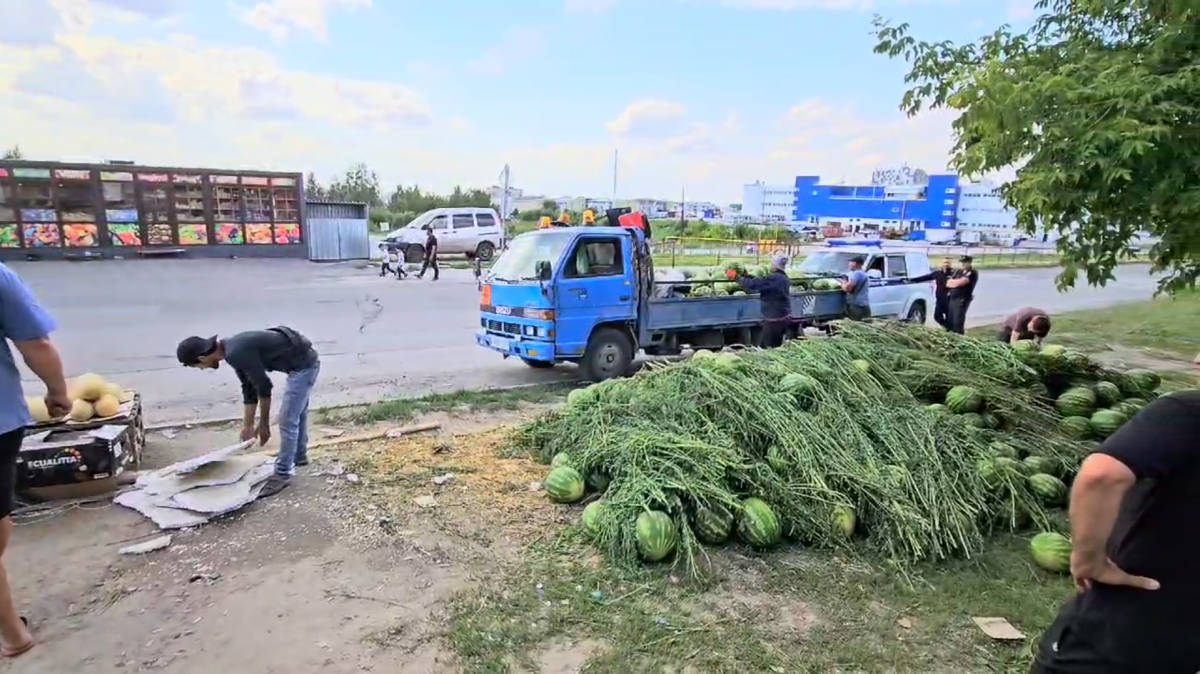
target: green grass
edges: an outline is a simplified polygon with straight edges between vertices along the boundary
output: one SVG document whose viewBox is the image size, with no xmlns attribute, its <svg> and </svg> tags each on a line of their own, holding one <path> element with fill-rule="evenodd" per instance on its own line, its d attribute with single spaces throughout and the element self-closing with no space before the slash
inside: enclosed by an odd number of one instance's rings
<svg viewBox="0 0 1200 674">
<path fill-rule="evenodd" d="M 449 411 L 468 412 L 480 412 L 512 410 L 531 404 L 542 404 L 556 402 L 564 398 L 576 384 L 565 383 L 528 386 L 502 389 L 460 390 L 448 393 L 438 393 L 421 396 L 384 399 L 369 404 L 316 410 L 316 423 L 349 423 L 366 424 L 378 422 L 406 422 L 424 414 Z"/>
<path fill-rule="evenodd" d="M 984 559 L 952 562 L 931 568 L 910 583 L 889 570 L 849 554 L 788 550 L 761 556 L 744 549 L 730 548 L 714 554 L 712 575 L 703 583 L 675 583 L 665 566 L 623 572 L 596 562 L 576 531 L 569 531 L 561 538 L 535 544 L 521 563 L 494 576 L 490 582 L 457 598 L 450 608 L 449 640 L 467 672 L 537 671 L 538 652 L 561 640 L 593 640 L 598 643 L 583 670 L 589 674 L 668 671 L 723 672 L 934 671 L 1026 671 L 1031 646 L 1073 588 L 1069 579 L 1036 571 L 1029 562 L 1025 540 L 1017 537 L 1002 538 Z M 995 643 L 980 633 L 970 618 L 1004 616 L 1031 639 L 1018 645 Z M 545 596 L 539 599 L 535 587 L 543 584 Z"/>
</svg>

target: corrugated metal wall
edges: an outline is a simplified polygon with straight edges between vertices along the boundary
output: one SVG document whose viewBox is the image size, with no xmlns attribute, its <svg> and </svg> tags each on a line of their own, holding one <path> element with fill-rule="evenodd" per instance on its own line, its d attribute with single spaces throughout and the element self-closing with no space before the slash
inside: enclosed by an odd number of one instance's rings
<svg viewBox="0 0 1200 674">
<path fill-rule="evenodd" d="M 370 259 L 368 207 L 363 203 L 313 202 L 306 203 L 307 236 L 309 259 L 313 261 L 333 261 Z"/>
</svg>

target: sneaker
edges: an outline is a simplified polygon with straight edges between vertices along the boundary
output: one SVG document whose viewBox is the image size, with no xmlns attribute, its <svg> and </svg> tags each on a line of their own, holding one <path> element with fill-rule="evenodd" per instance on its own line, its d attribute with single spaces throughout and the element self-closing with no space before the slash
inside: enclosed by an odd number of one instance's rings
<svg viewBox="0 0 1200 674">
<path fill-rule="evenodd" d="M 259 494 L 259 498 L 266 498 L 278 494 L 289 486 L 291 481 L 289 476 L 274 475 L 268 478 Z"/>
<path fill-rule="evenodd" d="M 294 461 L 294 466 L 299 467 L 303 467 L 309 465 L 310 461 L 306 458 L 298 460 Z"/>
</svg>

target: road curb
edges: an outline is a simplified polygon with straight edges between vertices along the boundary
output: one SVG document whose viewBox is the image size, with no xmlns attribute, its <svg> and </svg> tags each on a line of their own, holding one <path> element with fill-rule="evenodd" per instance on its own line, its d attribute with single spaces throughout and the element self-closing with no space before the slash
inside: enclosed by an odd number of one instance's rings
<svg viewBox="0 0 1200 674">
<path fill-rule="evenodd" d="M 204 418 L 183 421 L 161 422 L 145 425 L 145 431 L 157 431 L 171 429 L 206 427 L 242 422 L 240 416 Z M 374 401 L 333 405 L 311 408 L 311 412 L 327 412 L 368 406 L 382 401 L 401 400 L 418 400 L 437 395 L 444 395 L 455 391 L 447 392 L 432 392 L 414 396 L 401 396 L 393 398 L 383 398 Z M 553 382 L 535 382 L 498 387 L 488 387 L 477 389 L 459 389 L 461 390 L 481 393 L 490 392 L 500 392 L 581 383 L 580 379 L 566 379 Z"/>
</svg>

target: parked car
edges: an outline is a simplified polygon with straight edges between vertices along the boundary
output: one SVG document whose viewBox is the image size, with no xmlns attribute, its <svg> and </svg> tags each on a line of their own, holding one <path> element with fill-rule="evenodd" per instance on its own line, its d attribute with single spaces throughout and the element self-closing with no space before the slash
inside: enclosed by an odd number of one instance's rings
<svg viewBox="0 0 1200 674">
<path fill-rule="evenodd" d="M 406 262 L 418 263 L 424 260 L 426 235 L 423 229 L 429 225 L 438 240 L 438 254 L 464 255 L 468 258 L 477 258 L 489 262 L 502 245 L 504 236 L 502 221 L 497 211 L 490 208 L 466 207 L 434 209 L 421 214 L 407 225 L 388 234 L 385 240 L 404 244 Z"/>
<path fill-rule="evenodd" d="M 934 305 L 934 283 L 907 284 L 907 279 L 923 276 L 930 272 L 928 253 L 927 249 L 894 247 L 882 248 L 879 241 L 848 242 L 830 242 L 828 248 L 810 253 L 796 266 L 802 273 L 812 275 L 832 275 L 843 276 L 847 273 L 850 260 L 856 257 L 865 258 L 864 268 L 870 280 L 869 301 L 873 317 L 897 317 L 916 324 L 924 324 Z"/>
</svg>

